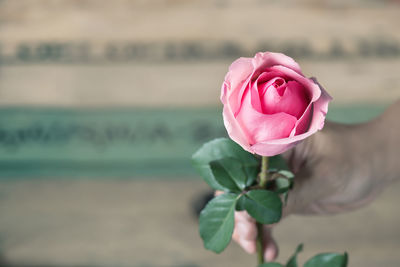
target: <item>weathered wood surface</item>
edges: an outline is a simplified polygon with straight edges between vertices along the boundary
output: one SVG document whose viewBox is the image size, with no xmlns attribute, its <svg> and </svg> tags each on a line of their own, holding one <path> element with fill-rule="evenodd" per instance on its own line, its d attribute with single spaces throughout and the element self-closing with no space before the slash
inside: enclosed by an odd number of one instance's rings
<svg viewBox="0 0 400 267">
<path fill-rule="evenodd" d="M 194 197 L 208 189 L 204 182 L 177 180 L 173 181 L 143 180 L 40 180 L 0 181 L 0 251 L 3 257 L 13 264 L 68 266 L 144 266 L 153 267 L 174 266 L 178 267 L 189 266 L 209 267 L 216 266 L 256 266 L 255 256 L 246 255 L 236 244 L 232 244 L 222 254 L 217 255 L 204 249 L 198 234 L 198 225 L 191 212 L 190 204 Z M 371 205 L 355 212 L 329 217 L 289 217 L 276 227 L 275 234 L 281 249 L 280 261 L 285 261 L 300 242 L 305 242 L 305 250 L 300 257 L 302 262 L 316 253 L 330 251 L 348 251 L 350 255 L 350 267 L 397 267 L 400 263 L 399 247 L 400 233 L 400 218 L 398 210 L 400 183 L 390 187 Z"/>
<path fill-rule="evenodd" d="M 169 1 L 163 0 L 151 1 L 47 1 L 22 1 L 1 1 L 0 6 L 0 105 L 122 106 L 190 106 L 218 105 L 219 89 L 230 62 L 238 56 L 253 56 L 256 51 L 270 50 L 288 53 L 300 62 L 306 75 L 317 77 L 335 99 L 336 103 L 388 103 L 400 97 L 400 40 L 399 21 L 400 4 L 396 1 L 311 1 L 235 1 L 213 0 Z"/>
</svg>

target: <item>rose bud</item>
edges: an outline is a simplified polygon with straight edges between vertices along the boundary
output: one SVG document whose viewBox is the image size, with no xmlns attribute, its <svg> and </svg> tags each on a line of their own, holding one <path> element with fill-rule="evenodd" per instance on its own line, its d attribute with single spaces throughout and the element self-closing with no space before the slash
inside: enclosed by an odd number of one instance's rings
<svg viewBox="0 0 400 267">
<path fill-rule="evenodd" d="M 313 79 L 306 78 L 302 73 L 298 64 L 291 58 L 283 54 L 266 52 L 256 54 L 254 58 L 240 58 L 232 63 L 226 76 L 221 91 L 221 100 L 224 105 L 223 112 L 224 124 L 230 137 L 247 151 L 264 156 L 273 156 L 284 152 L 317 131 L 323 128 L 325 118 L 328 108 L 328 103 L 332 99 L 324 89 Z"/>
</svg>

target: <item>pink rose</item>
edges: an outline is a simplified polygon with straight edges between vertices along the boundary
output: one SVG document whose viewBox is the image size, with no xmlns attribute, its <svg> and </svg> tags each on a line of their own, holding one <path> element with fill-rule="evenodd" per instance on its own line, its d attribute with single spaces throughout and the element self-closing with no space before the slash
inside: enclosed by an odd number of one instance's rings
<svg viewBox="0 0 400 267">
<path fill-rule="evenodd" d="M 313 79 L 306 78 L 302 73 L 298 64 L 291 58 L 283 54 L 266 52 L 256 54 L 254 58 L 240 58 L 232 63 L 222 85 L 221 100 L 224 105 L 223 114 L 224 124 L 231 138 L 249 152 L 265 156 L 271 156 L 279 154 L 291 148 L 304 139 L 323 128 L 324 122 L 328 107 L 328 103 L 332 99 L 324 89 Z"/>
</svg>

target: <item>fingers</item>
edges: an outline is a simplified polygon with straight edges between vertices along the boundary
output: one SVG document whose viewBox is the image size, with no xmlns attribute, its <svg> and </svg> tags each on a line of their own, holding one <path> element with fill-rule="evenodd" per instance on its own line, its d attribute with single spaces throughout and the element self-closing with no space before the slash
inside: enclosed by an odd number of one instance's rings
<svg viewBox="0 0 400 267">
<path fill-rule="evenodd" d="M 256 242 L 255 242 L 257 234 L 256 224 L 254 219 L 250 217 L 246 211 L 241 211 L 239 212 L 235 212 L 235 225 L 233 234 L 232 238 L 248 253 L 253 254 L 256 252 Z"/>
<path fill-rule="evenodd" d="M 256 223 L 254 219 L 250 217 L 246 211 L 241 211 L 239 212 L 235 212 L 235 226 L 232 238 L 248 253 L 252 254 L 256 253 L 256 244 L 257 232 Z M 272 236 L 271 227 L 269 226 L 264 226 L 263 234 L 264 248 L 264 257 L 266 261 L 273 261 L 278 255 L 278 248 L 276 243 Z"/>
<path fill-rule="evenodd" d="M 263 232 L 264 250 L 264 259 L 268 262 L 274 261 L 277 257 L 279 252 L 278 247 L 275 240 L 273 239 L 272 234 L 271 228 L 268 226 L 264 226 Z"/>
</svg>

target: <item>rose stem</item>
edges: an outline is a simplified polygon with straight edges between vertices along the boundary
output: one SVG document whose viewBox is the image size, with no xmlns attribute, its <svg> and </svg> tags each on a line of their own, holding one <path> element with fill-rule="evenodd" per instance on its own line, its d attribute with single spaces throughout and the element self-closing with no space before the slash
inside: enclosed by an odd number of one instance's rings
<svg viewBox="0 0 400 267">
<path fill-rule="evenodd" d="M 261 223 L 257 223 L 257 235 L 256 244 L 257 252 L 258 264 L 260 264 L 264 263 L 264 253 L 263 242 L 264 244 L 263 235 L 263 226 Z M 268 157 L 262 156 L 261 171 L 259 175 L 259 187 L 261 188 L 265 188 L 267 183 L 268 177 L 267 168 L 268 170 Z"/>
<path fill-rule="evenodd" d="M 267 168 L 268 170 L 268 157 L 262 156 L 262 160 L 260 176 L 259 185 L 261 188 L 265 189 L 267 183 L 268 177 Z"/>
<path fill-rule="evenodd" d="M 264 263 L 263 243 L 263 226 L 262 224 L 257 222 L 256 224 L 257 228 L 257 236 L 256 243 L 257 255 L 258 263 L 259 265 L 263 263 Z"/>
</svg>

